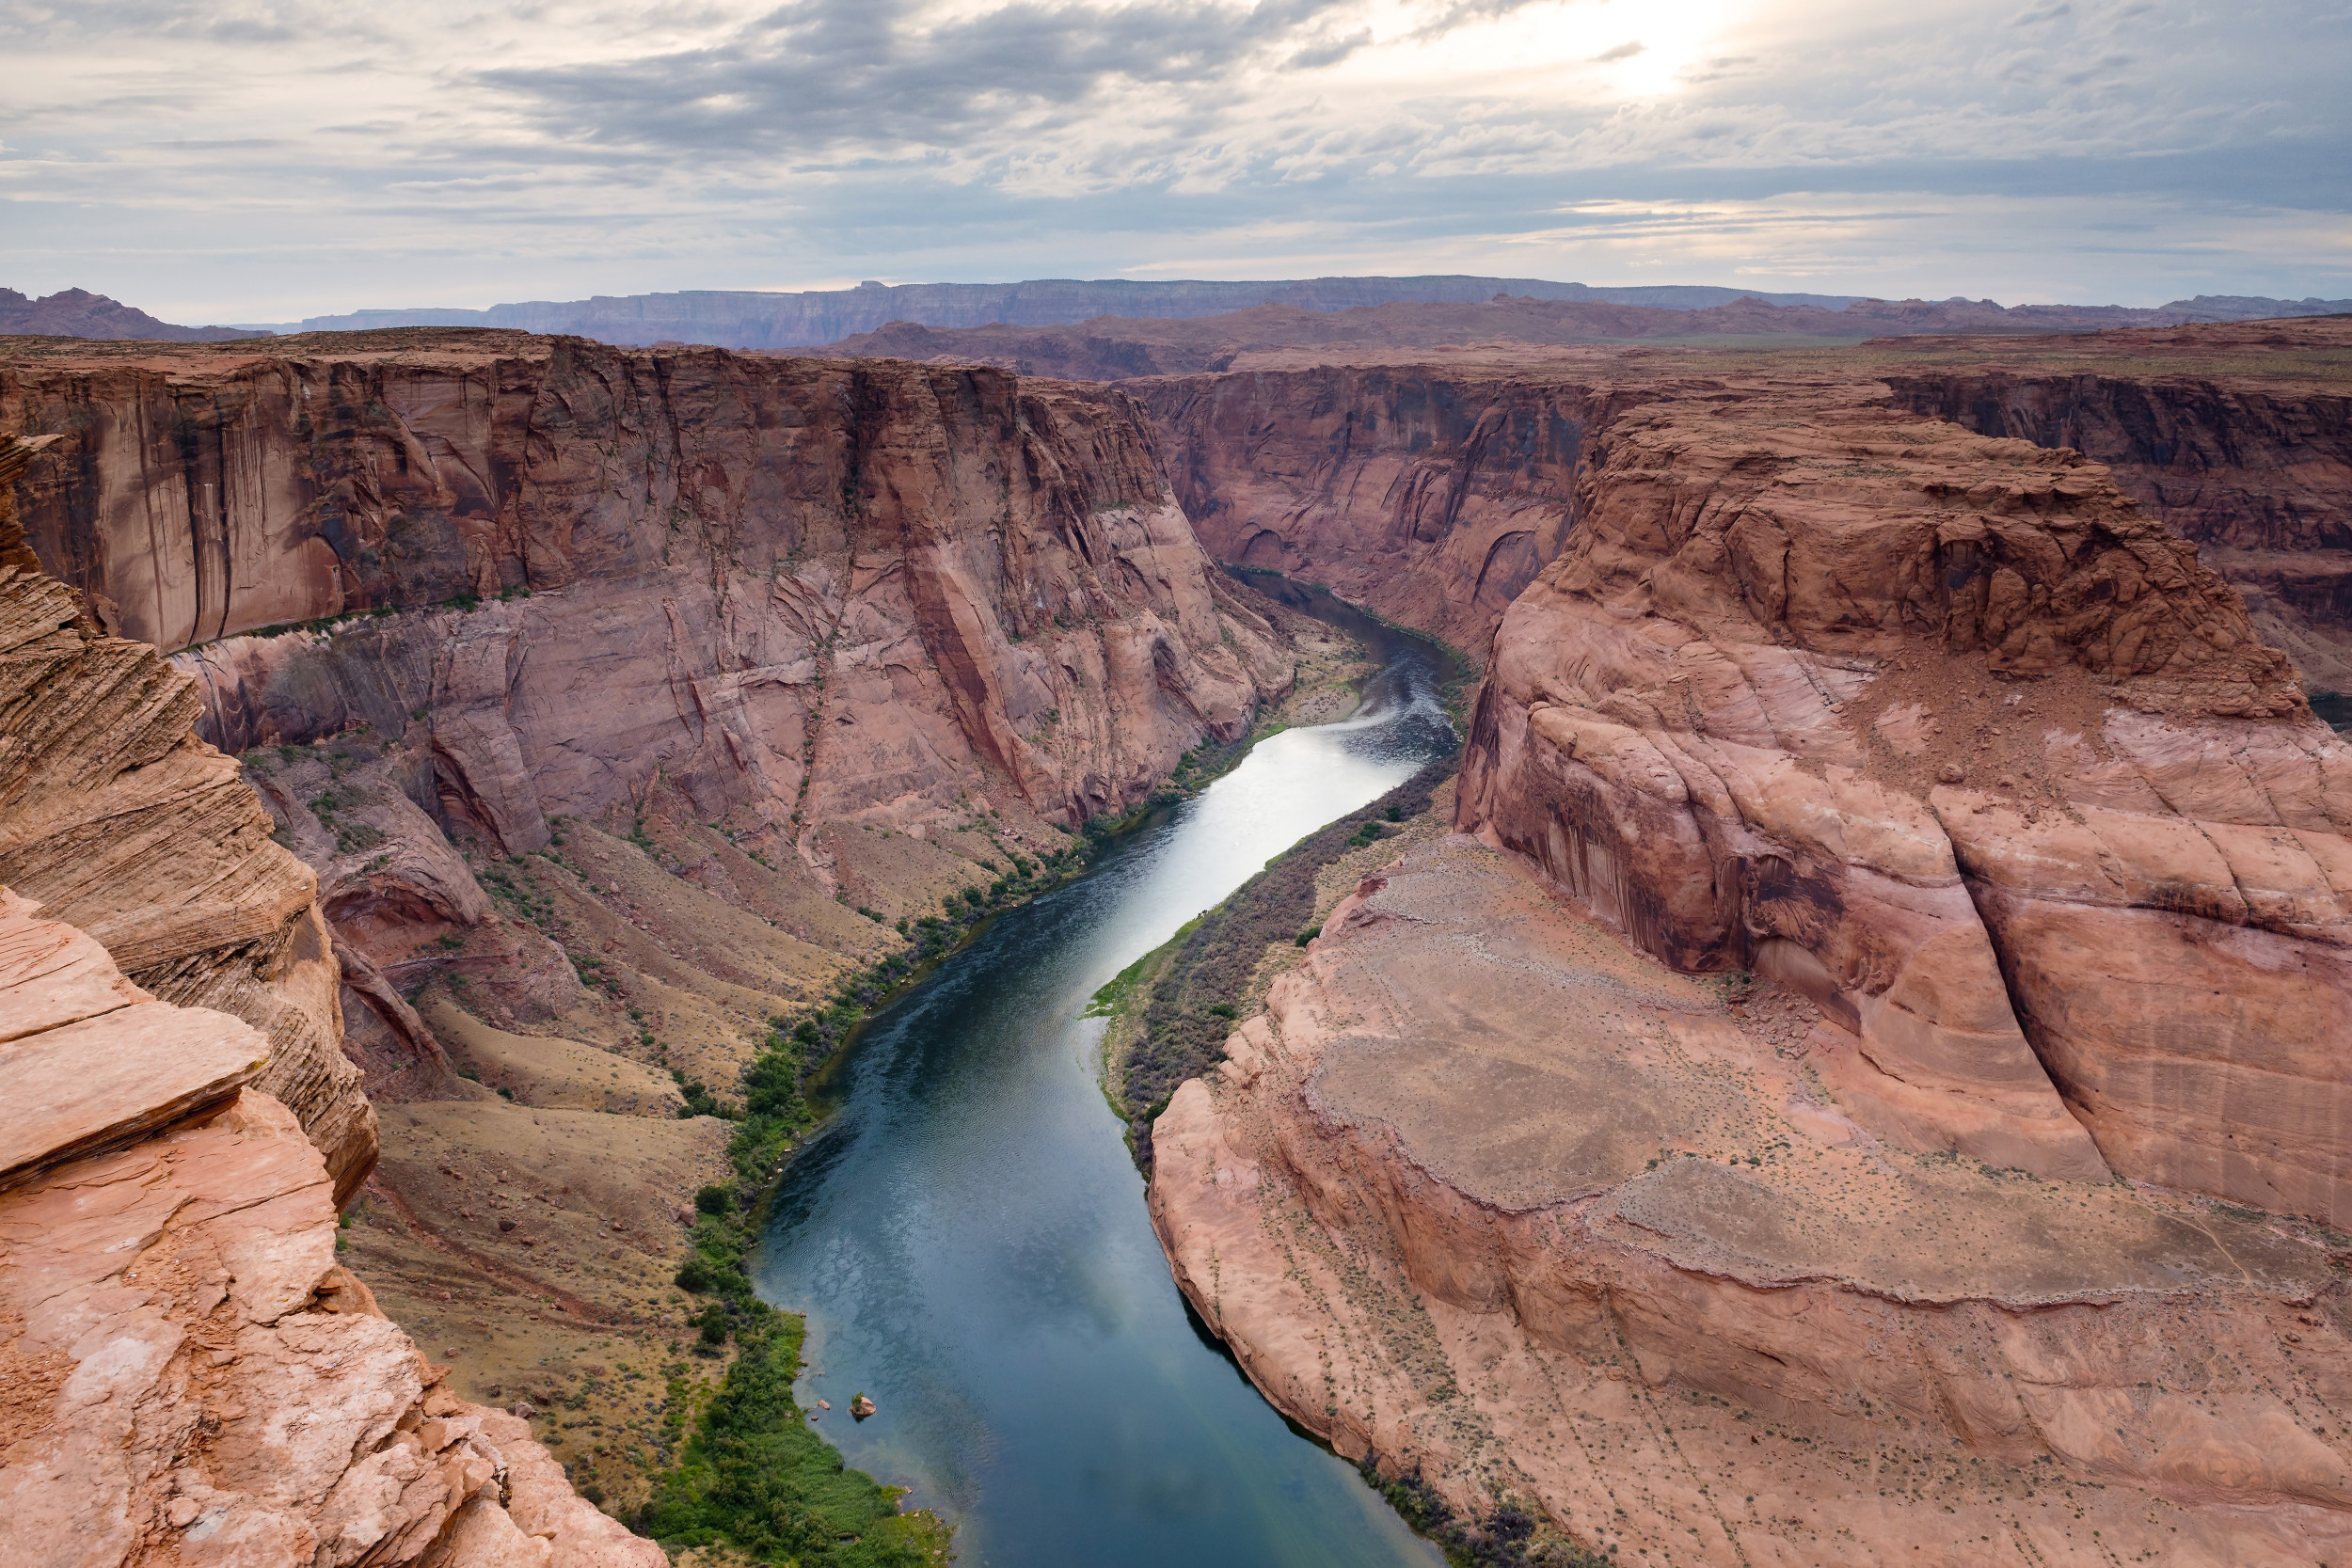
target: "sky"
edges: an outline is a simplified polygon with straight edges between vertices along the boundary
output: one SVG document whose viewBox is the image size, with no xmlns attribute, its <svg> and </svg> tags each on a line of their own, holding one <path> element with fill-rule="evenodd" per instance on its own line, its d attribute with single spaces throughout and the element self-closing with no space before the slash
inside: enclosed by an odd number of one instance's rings
<svg viewBox="0 0 2352 1568">
<path fill-rule="evenodd" d="M 1770 290 L 2148 305 L 2200 293 L 2352 297 L 2352 0 L 1265 0 L 1257 6 L 1077 0 L 0 0 L 0 284 L 37 293 L 85 286 L 182 323 L 275 321 L 369 307 L 465 306 L 668 290 L 1039 277 L 1262 277 L 1459 272 L 1614 284 L 1713 283 Z"/>
</svg>

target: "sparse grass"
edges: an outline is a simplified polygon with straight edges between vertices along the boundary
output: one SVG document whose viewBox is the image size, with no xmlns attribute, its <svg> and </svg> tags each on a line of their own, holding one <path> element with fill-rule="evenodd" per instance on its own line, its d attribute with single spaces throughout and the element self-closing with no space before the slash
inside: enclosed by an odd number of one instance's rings
<svg viewBox="0 0 2352 1568">
<path fill-rule="evenodd" d="M 1383 836 L 1391 824 L 1427 810 L 1431 793 L 1454 773 L 1452 757 L 1431 764 L 1377 800 L 1335 820 L 1280 855 L 1181 936 L 1142 1000 L 1143 959 L 1098 992 L 1090 1010 L 1115 1011 L 1143 1002 L 1142 1027 L 1131 1032 L 1121 1060 L 1110 1066 L 1119 1089 L 1118 1109 L 1128 1121 L 1138 1163 L 1150 1164 L 1149 1126 L 1179 1085 L 1219 1061 L 1250 979 L 1268 946 L 1296 941 L 1316 911 L 1315 876 L 1326 864 Z"/>
</svg>

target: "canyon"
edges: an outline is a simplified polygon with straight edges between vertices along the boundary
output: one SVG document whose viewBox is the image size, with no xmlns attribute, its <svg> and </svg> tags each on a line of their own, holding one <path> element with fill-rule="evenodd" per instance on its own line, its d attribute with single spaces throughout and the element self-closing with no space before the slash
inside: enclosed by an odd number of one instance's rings
<svg viewBox="0 0 2352 1568">
<path fill-rule="evenodd" d="M 585 1498 L 642 1510 L 724 1366 L 671 1360 L 696 1305 L 675 1284 L 702 1191 L 739 1179 L 728 1150 L 745 1067 L 777 1029 L 928 962 L 956 923 L 1071 873 L 1088 819 L 1130 809 L 1200 748 L 1235 743 L 1312 657 L 1282 626 L 1301 619 L 1209 569 L 1123 398 L 1025 387 L 1007 374 L 707 358 L 700 371 L 580 343 L 463 333 L 380 338 L 339 356 L 35 341 L 0 373 L 9 422 L 43 433 L 17 450 L 11 629 L 24 685 L 9 718 L 7 885 L 104 944 L 150 994 L 233 1017 L 266 1038 L 248 1083 L 287 1108 L 333 1170 L 322 1231 L 399 1323 L 440 1347 L 437 1388 L 531 1415 Z"/>
<path fill-rule="evenodd" d="M 1459 778 L 1315 874 L 1311 932 L 1268 943 L 1212 1068 L 1177 1087 L 1145 1138 L 1150 1209 L 1182 1291 L 1272 1402 L 1341 1452 L 1473 1522 L 1539 1516 L 1543 1543 L 1661 1561 L 2331 1561 L 2352 1543 L 2346 1077 L 2352 755 L 2312 705 L 2345 684 L 2352 324 L 2331 319 L 1761 348 L 1459 338 L 1340 323 L 1180 373 L 1051 382 L 994 364 L 990 339 L 908 341 L 910 358 L 787 357 L 433 328 L 188 345 L 11 340 L 0 355 L 0 429 L 25 435 L 0 604 L 11 651 L 0 865 L 29 966 L 70 1001 L 49 1031 L 150 1030 L 187 1056 L 188 1082 L 125 1084 L 119 1121 L 59 1127 L 0 1207 L 125 1183 L 245 1180 L 295 1214 L 302 1270 L 344 1252 L 264 1302 L 184 1267 L 143 1307 L 122 1263 L 74 1253 L 104 1311 L 242 1324 L 163 1399 L 180 1410 L 293 1312 L 384 1340 L 383 1444 L 536 1479 L 499 1506 L 521 1536 L 636 1550 L 573 1484 L 628 1512 L 666 1452 L 645 1394 L 689 1308 L 670 1284 L 696 1189 L 728 1176 L 723 1100 L 769 1031 L 907 956 L 942 913 L 1021 895 L 1210 750 L 1237 748 L 1339 652 L 1247 577 L 1279 570 L 1459 650 L 1469 675 Z M 139 1531 L 191 1530 L 215 1504 L 158 1469 L 113 1485 Z M 65 1392 L 11 1416 L 11 1442 L 101 1441 Z M 63 1391 L 83 1342 L 8 1325 Z M 8 1229 L 8 1279 L 58 1267 Z M 332 1475 L 291 1512 L 325 1539 Z M 523 1392 L 596 1423 L 489 1410 Z M 375 1311 L 453 1352 L 430 1368 Z"/>
</svg>

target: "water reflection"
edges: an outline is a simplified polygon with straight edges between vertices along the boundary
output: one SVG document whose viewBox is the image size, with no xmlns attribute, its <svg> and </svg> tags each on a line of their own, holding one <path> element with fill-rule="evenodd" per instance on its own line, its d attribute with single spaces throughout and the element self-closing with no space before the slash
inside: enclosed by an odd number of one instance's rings
<svg viewBox="0 0 2352 1568">
<path fill-rule="evenodd" d="M 1270 585 L 1363 636 L 1385 661 L 1354 719 L 1269 738 L 1234 772 L 1123 841 L 1089 878 L 1008 915 L 872 1024 L 836 1078 L 841 1115 L 788 1171 L 757 1266 L 764 1295 L 810 1316 L 805 1399 L 833 1401 L 819 1427 L 859 1466 L 957 1518 L 964 1563 L 1320 1565 L 1440 1562 L 1344 1464 L 1292 1431 L 1189 1319 L 1147 1220 L 1143 1189 L 1095 1077 L 1104 1022 L 1077 1016 L 1095 990 L 1311 831 L 1379 795 L 1455 744 L 1440 704 L 1441 656 L 1291 584 Z M 862 1390 L 881 1406 L 876 1418 L 852 1426 L 845 1407 Z"/>
</svg>

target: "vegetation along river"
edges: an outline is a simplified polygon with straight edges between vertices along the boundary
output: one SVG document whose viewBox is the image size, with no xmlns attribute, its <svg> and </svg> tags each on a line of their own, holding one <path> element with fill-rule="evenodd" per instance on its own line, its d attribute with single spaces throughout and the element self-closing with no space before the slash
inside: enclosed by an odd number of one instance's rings
<svg viewBox="0 0 2352 1568">
<path fill-rule="evenodd" d="M 1104 1021 L 1081 1016 L 1094 991 L 1307 833 L 1375 798 L 1455 744 L 1438 699 L 1442 655 L 1315 596 L 1382 660 L 1355 718 L 1271 736 L 1213 785 L 1122 837 L 1084 879 L 1008 914 L 869 1024 L 836 1076 L 841 1112 L 787 1171 L 755 1265 L 762 1296 L 809 1318 L 803 1400 L 850 1463 L 957 1521 L 960 1561 L 993 1565 L 1361 1565 L 1440 1562 L 1349 1465 L 1301 1434 L 1263 1401 L 1187 1310 L 1150 1226 L 1143 1185 L 1097 1081 Z M 862 1390 L 880 1413 L 853 1423 L 848 1406 Z"/>
</svg>

